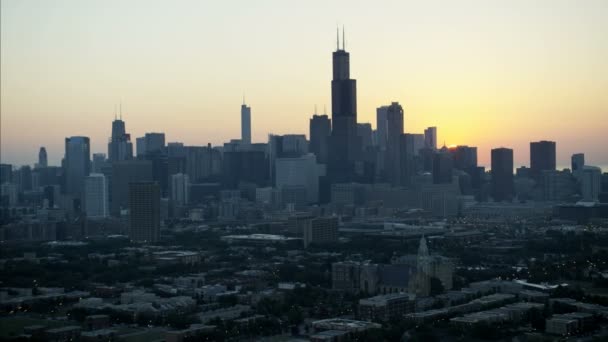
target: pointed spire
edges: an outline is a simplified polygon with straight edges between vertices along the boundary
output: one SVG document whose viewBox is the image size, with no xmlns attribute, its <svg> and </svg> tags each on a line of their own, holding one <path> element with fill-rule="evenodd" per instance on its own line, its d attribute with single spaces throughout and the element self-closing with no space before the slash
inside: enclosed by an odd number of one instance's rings
<svg viewBox="0 0 608 342">
<path fill-rule="evenodd" d="M 336 30 L 337 30 L 336 33 L 336 38 L 337 38 L 336 42 L 337 46 L 335 47 L 337 47 L 337 51 L 339 51 L 340 50 L 339 45 L 339 27 L 337 27 Z"/>
<path fill-rule="evenodd" d="M 343 35 L 342 46 L 342 50 L 346 51 L 345 46 L 345 33 L 344 24 L 343 26 Z"/>
<path fill-rule="evenodd" d="M 120 102 L 119 109 L 119 115 L 121 121 L 122 119 L 122 102 Z"/>
</svg>

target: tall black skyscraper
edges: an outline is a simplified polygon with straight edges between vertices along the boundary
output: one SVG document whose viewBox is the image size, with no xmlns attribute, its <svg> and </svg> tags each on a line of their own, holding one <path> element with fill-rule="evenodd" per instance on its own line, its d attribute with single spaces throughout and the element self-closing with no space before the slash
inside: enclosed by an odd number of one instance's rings
<svg viewBox="0 0 608 342">
<path fill-rule="evenodd" d="M 537 142 L 530 142 L 530 172 L 532 177 L 536 179 L 540 179 L 543 171 L 548 170 L 552 171 L 556 169 L 556 143 L 552 141 L 541 141 Z"/>
<path fill-rule="evenodd" d="M 88 137 L 78 136 L 65 138 L 65 157 L 64 161 L 65 171 L 65 177 L 66 193 L 80 199 L 83 195 L 84 185 L 84 178 L 90 174 L 90 141 Z"/>
<path fill-rule="evenodd" d="M 350 78 L 349 57 L 349 53 L 345 51 L 345 42 L 343 33 L 342 49 L 339 45 L 339 37 L 337 41 L 337 49 L 333 54 L 333 78 L 331 83 L 332 95 L 332 130 L 330 148 L 330 153 L 329 174 L 332 182 L 336 183 L 352 181 L 354 177 L 355 163 L 360 157 L 361 147 L 360 139 L 357 134 L 357 111 L 356 88 L 356 80 Z"/>
<path fill-rule="evenodd" d="M 132 144 L 130 140 L 130 135 L 126 133 L 125 122 L 120 118 L 116 118 L 112 123 L 112 134 L 110 140 L 108 144 L 108 158 L 110 162 L 120 161 L 124 160 L 128 160 L 133 158 L 133 151 Z"/>
<path fill-rule="evenodd" d="M 327 115 L 315 115 L 310 120 L 310 128 L 309 135 L 310 139 L 309 150 L 316 155 L 318 163 L 324 164 L 327 163 L 328 157 L 328 140 L 331 134 L 331 121 Z"/>
<path fill-rule="evenodd" d="M 128 185 L 129 203 L 130 237 L 131 241 L 146 243 L 158 242 L 160 235 L 160 188 L 155 182 L 135 182 Z"/>
<path fill-rule="evenodd" d="M 402 184 L 402 154 L 406 151 L 401 149 L 402 145 L 401 141 L 404 130 L 404 112 L 402 106 L 397 102 L 392 102 L 386 111 L 387 129 L 387 140 L 385 156 L 385 168 L 388 182 L 395 186 Z"/>
<path fill-rule="evenodd" d="M 492 187 L 492 196 L 495 201 L 508 201 L 513 199 L 514 193 L 513 162 L 513 150 L 506 148 L 497 148 L 491 150 L 491 165 Z"/>
<path fill-rule="evenodd" d="M 37 168 L 46 168 L 48 165 L 47 153 L 45 147 L 41 147 L 39 151 Z"/>
</svg>

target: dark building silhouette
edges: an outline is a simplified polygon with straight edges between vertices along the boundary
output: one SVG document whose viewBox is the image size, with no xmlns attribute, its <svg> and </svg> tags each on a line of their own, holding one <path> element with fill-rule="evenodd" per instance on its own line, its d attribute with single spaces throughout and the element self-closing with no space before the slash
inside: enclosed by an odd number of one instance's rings
<svg viewBox="0 0 608 342">
<path fill-rule="evenodd" d="M 360 156 L 361 146 L 360 139 L 357 134 L 357 110 L 356 87 L 356 80 L 350 78 L 349 53 L 345 51 L 344 36 L 341 50 L 338 41 L 337 49 L 333 54 L 333 78 L 331 83 L 332 97 L 332 134 L 330 140 L 330 161 L 328 166 L 328 170 L 330 178 L 333 183 L 349 182 L 355 178 L 355 164 Z"/>
<path fill-rule="evenodd" d="M 514 195 L 513 166 L 513 150 L 506 148 L 497 148 L 491 150 L 491 165 L 492 187 L 492 196 L 495 201 L 508 201 L 512 200 Z"/>
<path fill-rule="evenodd" d="M 316 155 L 318 163 L 322 164 L 326 164 L 328 159 L 328 140 L 331 134 L 331 121 L 327 115 L 315 115 L 310 120 L 309 134 L 310 140 L 309 148 L 310 152 Z"/>
<path fill-rule="evenodd" d="M 385 157 L 385 167 L 387 179 L 390 184 L 394 186 L 402 184 L 402 155 L 405 151 L 405 149 L 402 150 L 403 145 L 402 138 L 404 131 L 404 112 L 402 106 L 397 102 L 392 102 L 390 106 L 386 109 L 387 131 L 387 141 Z"/>
<path fill-rule="evenodd" d="M 361 142 L 361 147 L 363 151 L 364 151 L 372 147 L 372 128 L 370 123 L 358 123 L 357 126 L 357 136 L 360 138 Z"/>
<path fill-rule="evenodd" d="M 88 137 L 78 136 L 65 138 L 65 156 L 64 160 L 65 172 L 65 193 L 76 198 L 81 198 L 83 194 L 84 184 L 84 178 L 90 174 L 90 169 L 91 165 L 90 158 L 90 141 Z"/>
<path fill-rule="evenodd" d="M 165 153 L 165 133 L 146 133 L 144 138 L 145 154 L 152 154 Z"/>
<path fill-rule="evenodd" d="M 114 118 L 116 119 L 112 123 L 112 134 L 110 140 L 108 144 L 108 158 L 110 162 L 125 160 L 133 159 L 133 150 L 132 143 L 130 139 L 130 135 L 126 133 L 125 122 L 121 119 Z"/>
<path fill-rule="evenodd" d="M 452 181 L 453 162 L 452 157 L 447 148 L 445 146 L 435 153 L 433 159 L 433 184 L 442 184 L 451 183 Z"/>
<path fill-rule="evenodd" d="M 453 167 L 459 170 L 468 171 L 473 169 L 477 167 L 477 147 L 462 146 L 458 146 L 449 149 L 450 154 L 452 155 L 453 161 Z"/>
<path fill-rule="evenodd" d="M 128 188 L 129 198 L 129 211 L 130 233 L 130 239 L 135 242 L 148 243 L 158 242 L 160 235 L 160 189 L 157 183 L 151 182 L 134 182 L 129 184 Z"/>
<path fill-rule="evenodd" d="M 251 145 L 251 108 L 244 103 L 243 103 L 241 107 L 241 140 L 242 144 L 247 145 Z"/>
<path fill-rule="evenodd" d="M 48 163 L 47 152 L 45 148 L 46 147 L 41 147 L 39 151 L 38 158 L 37 168 L 44 168 L 48 166 Z"/>
<path fill-rule="evenodd" d="M 537 180 L 540 180 L 542 175 L 542 171 L 551 171 L 556 170 L 556 143 L 552 141 L 541 141 L 537 142 L 530 142 L 530 169 L 531 177 Z"/>
<path fill-rule="evenodd" d="M 119 217 L 121 209 L 127 209 L 129 202 L 129 184 L 137 182 L 152 182 L 153 178 L 153 164 L 150 160 L 135 160 L 120 161 L 112 163 L 111 170 L 110 208 L 110 214 Z"/>
<path fill-rule="evenodd" d="M 424 130 L 425 142 L 425 147 L 434 150 L 438 149 L 437 148 L 437 127 L 428 127 L 428 128 Z"/>
<path fill-rule="evenodd" d="M 571 169 L 572 173 L 574 173 L 582 170 L 585 165 L 585 155 L 582 153 L 576 153 L 571 156 Z"/>
<path fill-rule="evenodd" d="M 12 180 L 12 165 L 10 164 L 0 164 L 0 185 L 6 183 L 10 183 Z"/>
<path fill-rule="evenodd" d="M 268 180 L 268 163 L 264 152 L 260 151 L 233 151 L 231 152 L 224 152 L 223 156 L 222 177 L 222 184 L 225 188 L 234 189 L 238 188 L 239 182 L 246 182 L 253 183 L 261 187 L 266 185 Z"/>
</svg>

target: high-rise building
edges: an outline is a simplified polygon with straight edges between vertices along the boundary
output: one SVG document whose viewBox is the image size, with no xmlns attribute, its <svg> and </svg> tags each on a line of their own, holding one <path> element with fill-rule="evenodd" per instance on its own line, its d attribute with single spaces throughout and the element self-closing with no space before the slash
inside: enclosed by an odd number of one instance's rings
<svg viewBox="0 0 608 342">
<path fill-rule="evenodd" d="M 581 171 L 581 175 L 580 177 L 582 200 L 586 202 L 598 202 L 600 191 L 601 193 L 601 178 L 602 176 L 600 167 L 590 166 L 584 166 Z"/>
<path fill-rule="evenodd" d="M 174 205 L 181 206 L 187 205 L 189 202 L 189 190 L 190 186 L 189 179 L 188 175 L 181 173 L 171 175 L 171 199 Z"/>
<path fill-rule="evenodd" d="M 108 190 L 105 177 L 103 174 L 97 173 L 91 173 L 89 176 L 85 177 L 84 187 L 85 197 L 85 212 L 88 218 L 104 218 L 108 216 Z"/>
<path fill-rule="evenodd" d="M 429 148 L 434 150 L 437 149 L 437 127 L 428 127 L 428 128 L 424 130 L 425 142 L 425 147 Z"/>
<path fill-rule="evenodd" d="M 144 139 L 145 137 L 145 154 L 160 154 L 165 152 L 165 133 L 146 133 Z"/>
<path fill-rule="evenodd" d="M 377 107 L 376 114 L 376 120 L 377 124 L 376 129 L 376 137 L 377 144 L 381 150 L 385 150 L 387 146 L 387 139 L 388 129 L 387 116 L 388 106 Z"/>
<path fill-rule="evenodd" d="M 241 140 L 242 144 L 247 146 L 251 144 L 251 108 L 244 103 L 241 106 Z"/>
<path fill-rule="evenodd" d="M 367 150 L 368 148 L 372 146 L 372 128 L 370 123 L 358 123 L 357 126 L 357 134 L 358 136 L 361 140 L 361 146 L 363 150 Z"/>
<path fill-rule="evenodd" d="M 532 178 L 537 180 L 541 180 L 542 171 L 549 170 L 556 170 L 556 143 L 552 141 L 541 141 L 537 142 L 530 142 L 530 170 Z"/>
<path fill-rule="evenodd" d="M 36 168 L 46 168 L 48 165 L 47 152 L 45 148 L 46 147 L 41 147 L 39 151 L 38 158 L 38 163 L 36 164 Z"/>
<path fill-rule="evenodd" d="M 88 137 L 78 136 L 65 138 L 65 165 L 66 193 L 75 197 L 76 198 L 82 198 L 84 187 L 84 178 L 90 174 L 90 142 Z"/>
<path fill-rule="evenodd" d="M 387 139 L 385 163 L 385 167 L 387 178 L 390 184 L 394 186 L 402 184 L 402 167 L 401 163 L 403 151 L 401 150 L 402 144 L 401 140 L 404 132 L 404 112 L 402 106 L 397 102 L 392 102 L 390 106 L 388 106 L 386 111 L 387 123 Z"/>
<path fill-rule="evenodd" d="M 12 172 L 13 172 L 11 164 L 0 164 L 0 185 L 6 183 L 12 182 Z"/>
<path fill-rule="evenodd" d="M 106 155 L 103 153 L 95 153 L 93 154 L 92 165 L 92 172 L 95 173 L 102 173 L 103 168 L 106 164 Z"/>
<path fill-rule="evenodd" d="M 495 201 L 509 201 L 513 199 L 514 193 L 513 164 L 513 150 L 506 148 L 497 148 L 491 150 L 491 160 L 492 196 Z"/>
<path fill-rule="evenodd" d="M 444 147 L 435 153 L 433 159 L 433 184 L 443 184 L 452 183 L 452 179 L 453 163 L 452 156 L 446 147 Z"/>
<path fill-rule="evenodd" d="M 350 78 L 350 69 L 349 54 L 345 49 L 344 36 L 341 49 L 337 43 L 337 49 L 333 54 L 333 78 L 331 82 L 332 96 L 332 131 L 330 147 L 330 161 L 328 165 L 328 171 L 331 181 L 335 183 L 339 183 L 352 181 L 355 175 L 355 164 L 360 157 L 361 147 L 360 139 L 357 135 L 357 110 L 356 87 L 356 80 Z"/>
<path fill-rule="evenodd" d="M 327 115 L 315 115 L 310 120 L 309 136 L 310 140 L 309 149 L 311 153 L 315 154 L 319 163 L 326 164 L 328 156 L 328 140 L 331 134 L 331 121 Z"/>
<path fill-rule="evenodd" d="M 576 173 L 582 170 L 585 164 L 585 157 L 584 153 L 576 153 L 571 156 L 571 167 L 572 173 L 576 175 Z"/>
<path fill-rule="evenodd" d="M 135 182 L 128 185 L 129 201 L 130 239 L 135 242 L 148 243 L 158 242 L 160 235 L 160 188 L 156 183 L 152 182 Z"/>
<path fill-rule="evenodd" d="M 108 158 L 110 162 L 128 160 L 133 158 L 133 149 L 132 144 L 130 138 L 130 134 L 126 133 L 125 122 L 120 118 L 116 118 L 112 123 L 112 134 L 110 140 L 108 144 Z"/>
<path fill-rule="evenodd" d="M 146 142 L 145 135 L 144 137 L 140 137 L 136 138 L 136 153 L 138 158 L 143 158 L 143 157 L 146 153 Z"/>
<path fill-rule="evenodd" d="M 136 182 L 152 182 L 153 178 L 153 165 L 151 161 L 145 160 L 126 160 L 112 163 L 111 170 L 111 202 L 110 204 L 111 214 L 115 216 L 120 216 L 121 210 L 128 209 L 129 184 Z"/>
<path fill-rule="evenodd" d="M 449 148 L 449 151 L 453 158 L 453 164 L 454 168 L 459 170 L 468 171 L 473 169 L 477 167 L 477 147 L 461 146 L 456 146 L 458 147 Z"/>
<path fill-rule="evenodd" d="M 276 159 L 276 188 L 281 189 L 288 187 L 302 186 L 306 191 L 307 203 L 317 203 L 319 199 L 318 197 L 319 185 L 319 173 L 315 155 L 311 153 L 300 157 L 292 158 L 280 158 Z"/>
<path fill-rule="evenodd" d="M 305 248 L 312 244 L 317 244 L 337 242 L 338 238 L 338 217 L 321 217 L 319 218 L 311 218 L 303 222 L 302 229 L 302 235 Z"/>
</svg>

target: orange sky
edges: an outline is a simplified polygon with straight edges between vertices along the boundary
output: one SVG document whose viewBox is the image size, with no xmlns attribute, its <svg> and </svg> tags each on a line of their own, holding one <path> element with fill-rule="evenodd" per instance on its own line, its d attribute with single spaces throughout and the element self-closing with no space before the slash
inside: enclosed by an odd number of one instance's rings
<svg viewBox="0 0 608 342">
<path fill-rule="evenodd" d="M 1 161 L 16 164 L 35 163 L 39 146 L 46 146 L 51 163 L 58 164 L 63 154 L 64 137 L 82 134 L 91 137 L 93 152 L 105 152 L 115 105 L 122 101 L 125 122 L 133 140 L 146 132 L 165 131 L 168 141 L 181 141 L 187 144 L 218 144 L 239 136 L 239 108 L 244 92 L 252 110 L 253 140 L 265 141 L 268 133 L 308 133 L 308 121 L 315 105 L 321 110 L 330 104 L 331 54 L 335 47 L 335 24 L 346 25 L 347 49 L 351 54 L 351 76 L 357 79 L 359 122 L 375 122 L 375 108 L 397 100 L 404 106 L 406 132 L 422 132 L 426 126 L 438 126 L 440 143 L 478 145 L 480 164 L 489 164 L 489 149 L 500 146 L 515 148 L 516 165 L 528 164 L 529 141 L 557 140 L 558 164 L 567 166 L 570 154 L 585 151 L 589 164 L 608 165 L 608 38 L 608 1 L 482 1 L 442 2 L 386 1 L 379 4 L 351 1 L 286 3 L 282 1 L 223 1 L 218 3 L 195 1 L 50 1 L 10 0 L 1 2 Z"/>
</svg>

